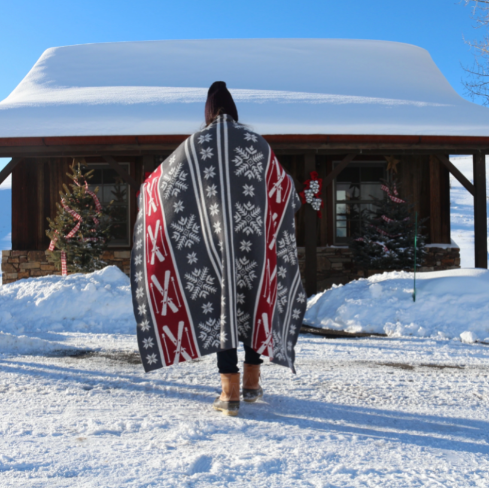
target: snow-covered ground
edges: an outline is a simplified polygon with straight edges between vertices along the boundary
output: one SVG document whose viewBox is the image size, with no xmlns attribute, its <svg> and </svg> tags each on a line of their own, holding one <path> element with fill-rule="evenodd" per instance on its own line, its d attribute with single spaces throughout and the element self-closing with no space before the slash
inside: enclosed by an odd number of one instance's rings
<svg viewBox="0 0 489 488">
<path fill-rule="evenodd" d="M 489 270 L 464 268 L 437 272 L 418 273 L 416 277 L 416 301 L 413 300 L 414 284 L 414 272 L 392 272 L 375 275 L 367 279 L 360 279 L 342 286 L 336 286 L 309 299 L 304 323 L 311 326 L 345 331 L 354 333 L 363 332 L 386 334 L 391 337 L 409 336 L 454 339 L 469 343 L 478 341 L 489 343 Z"/>
<path fill-rule="evenodd" d="M 151 487 L 352 487 L 489 487 L 489 424 L 487 410 L 489 398 L 489 348 L 481 345 L 471 346 L 448 340 L 391 339 L 329 340 L 308 336 L 299 336 L 296 377 L 284 368 L 266 363 L 263 368 L 265 395 L 262 402 L 242 405 L 239 418 L 224 417 L 210 408 L 219 389 L 214 356 L 145 374 L 137 359 L 134 336 L 118 336 L 100 352 L 76 357 L 0 356 L 0 486 L 5 487 Z"/>
<path fill-rule="evenodd" d="M 439 335 L 435 338 L 413 338 L 325 339 L 302 334 L 296 347 L 298 375 L 266 361 L 263 367 L 264 399 L 256 404 L 243 404 L 238 418 L 225 417 L 210 407 L 220 388 L 214 355 L 145 374 L 139 360 L 129 289 L 129 279 L 113 266 L 92 274 L 29 279 L 0 287 L 0 461 L 0 487 L 121 487 L 179 487 L 326 487 L 403 486 L 484 487 L 489 485 L 489 426 L 487 407 L 489 400 L 489 346 L 468 344 Z M 482 287 L 486 272 L 459 277 L 461 289 Z M 371 283 L 373 294 L 386 293 L 385 282 Z M 434 320 L 440 309 L 427 307 L 423 315 Z"/>
</svg>

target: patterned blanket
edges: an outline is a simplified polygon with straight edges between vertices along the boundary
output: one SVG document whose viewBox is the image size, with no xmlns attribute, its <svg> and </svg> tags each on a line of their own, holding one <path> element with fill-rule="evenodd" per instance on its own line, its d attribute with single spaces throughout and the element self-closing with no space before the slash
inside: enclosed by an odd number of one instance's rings
<svg viewBox="0 0 489 488">
<path fill-rule="evenodd" d="M 144 368 L 148 371 L 238 346 L 240 340 L 275 363 L 289 367 L 294 371 L 294 348 L 305 311 L 306 299 L 299 271 L 296 246 L 294 214 L 301 204 L 291 179 L 285 172 L 267 142 L 260 136 L 224 114 L 208 127 L 190 137 L 147 178 L 141 190 L 131 262 L 131 280 L 134 311 L 137 322 L 138 342 Z"/>
</svg>

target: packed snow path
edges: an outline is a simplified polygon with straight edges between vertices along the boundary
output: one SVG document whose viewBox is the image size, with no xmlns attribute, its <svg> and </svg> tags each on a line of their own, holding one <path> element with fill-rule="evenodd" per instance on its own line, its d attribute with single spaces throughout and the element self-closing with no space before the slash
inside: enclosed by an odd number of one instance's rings
<svg viewBox="0 0 489 488">
<path fill-rule="evenodd" d="M 210 408 L 219 388 L 214 356 L 145 374 L 137 356 L 134 336 L 66 333 L 66 343 L 80 346 L 98 343 L 98 352 L 71 357 L 23 356 L 0 356 L 0 487 L 55 487 L 147 487 L 206 486 L 233 487 L 406 487 L 489 487 L 489 346 L 464 344 L 454 340 L 394 339 L 328 340 L 310 336 L 299 336 L 296 377 L 286 369 L 266 363 L 263 368 L 265 393 L 264 402 L 242 405 L 239 418 L 226 417 Z"/>
</svg>

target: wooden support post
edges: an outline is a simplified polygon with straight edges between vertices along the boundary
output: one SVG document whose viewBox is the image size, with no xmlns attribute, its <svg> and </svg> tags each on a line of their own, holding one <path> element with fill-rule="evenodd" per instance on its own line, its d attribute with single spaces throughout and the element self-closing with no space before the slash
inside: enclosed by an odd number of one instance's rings
<svg viewBox="0 0 489 488">
<path fill-rule="evenodd" d="M 118 164 L 114 158 L 110 156 L 103 156 L 104 160 L 118 173 L 125 182 L 129 184 L 132 189 L 136 192 L 139 192 L 140 186 L 125 170 L 122 166 Z"/>
<path fill-rule="evenodd" d="M 486 179 L 485 154 L 474 154 L 473 160 L 474 200 L 474 233 L 475 255 L 475 267 L 480 268 L 488 268 L 487 249 L 487 212 Z"/>
<path fill-rule="evenodd" d="M 305 235 L 305 273 L 306 291 L 307 297 L 317 293 L 317 213 L 310 204 L 306 204 L 304 211 Z M 305 179 L 308 179 L 311 172 L 316 170 L 316 153 L 305 153 L 305 163 L 304 167 L 305 173 Z"/>
<path fill-rule="evenodd" d="M 5 166 L 3 170 L 0 171 L 0 186 L 12 172 L 15 167 L 21 160 L 21 158 L 12 158 L 10 162 Z"/>
</svg>

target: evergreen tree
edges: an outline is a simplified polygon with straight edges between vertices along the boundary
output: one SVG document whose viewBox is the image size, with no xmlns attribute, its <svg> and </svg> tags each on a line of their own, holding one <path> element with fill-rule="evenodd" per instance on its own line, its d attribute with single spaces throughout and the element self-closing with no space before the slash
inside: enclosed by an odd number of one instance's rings
<svg viewBox="0 0 489 488">
<path fill-rule="evenodd" d="M 64 184 L 64 192 L 60 191 L 61 199 L 61 204 L 57 203 L 58 212 L 54 220 L 47 218 L 50 228 L 45 232 L 51 240 L 50 251 L 56 248 L 61 251 L 60 256 L 62 266 L 65 255 L 67 268 L 71 272 L 90 272 L 102 268 L 107 264 L 100 258 L 107 247 L 110 236 L 111 217 L 109 213 L 110 207 L 103 210 L 96 196 L 98 186 L 92 193 L 88 187 L 88 181 L 92 176 L 93 170 L 86 172 L 79 162 L 74 161 L 70 168 L 71 172 L 66 175 L 74 182 L 69 185 L 71 190 Z"/>
<path fill-rule="evenodd" d="M 414 206 L 399 197 L 395 180 L 388 182 L 382 180 L 382 188 L 386 194 L 384 199 L 373 198 L 374 210 L 364 210 L 362 216 L 361 235 L 355 236 L 350 245 L 354 260 L 357 264 L 365 269 L 414 269 L 414 249 L 415 221 Z M 418 219 L 418 227 L 416 256 L 417 266 L 421 265 L 425 255 L 425 237 L 420 232 L 421 224 L 428 219 L 423 219 L 420 223 Z"/>
</svg>

